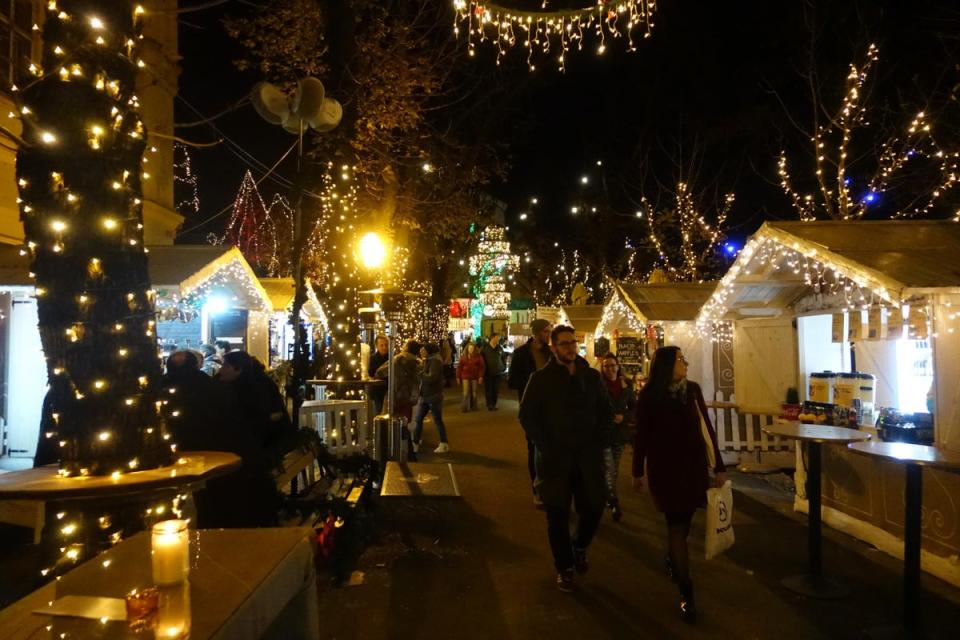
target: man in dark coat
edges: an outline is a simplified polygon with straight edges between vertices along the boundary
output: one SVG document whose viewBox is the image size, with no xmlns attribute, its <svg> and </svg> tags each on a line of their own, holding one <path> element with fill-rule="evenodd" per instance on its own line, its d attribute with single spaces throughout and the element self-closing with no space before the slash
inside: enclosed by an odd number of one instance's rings
<svg viewBox="0 0 960 640">
<path fill-rule="evenodd" d="M 198 514 L 198 525 L 202 528 L 276 526 L 279 498 L 272 478 L 268 460 L 261 450 L 250 424 L 241 418 L 239 408 L 228 388 L 201 371 L 199 356 L 192 351 L 176 351 L 167 359 L 167 374 L 164 379 L 168 428 L 180 451 L 222 451 L 234 453 L 242 458 L 242 467 L 238 471 L 208 481 L 205 488 L 195 495 Z"/>
<path fill-rule="evenodd" d="M 488 410 L 492 411 L 497 409 L 499 385 L 503 374 L 506 368 L 503 348 L 500 342 L 500 334 L 492 333 L 489 339 L 481 348 L 481 354 L 484 358 L 485 366 L 484 381 L 486 405 Z"/>
<path fill-rule="evenodd" d="M 387 337 L 383 335 L 377 335 L 375 339 L 375 349 L 370 356 L 367 373 L 368 378 L 375 379 L 377 370 L 383 365 L 388 362 L 389 356 L 389 345 Z M 376 415 L 382 414 L 385 399 L 387 392 L 387 384 L 370 387 L 370 396 L 373 401 Z"/>
<path fill-rule="evenodd" d="M 552 356 L 549 346 L 551 331 L 551 324 L 545 319 L 536 319 L 530 324 L 532 336 L 526 343 L 514 351 L 510 361 L 508 377 L 508 387 L 517 391 L 518 397 L 522 397 L 530 376 L 536 371 L 546 365 Z M 534 503 L 538 506 L 543 506 L 536 492 L 535 445 L 527 436 L 528 462 L 528 468 L 534 495 Z"/>
<path fill-rule="evenodd" d="M 588 570 L 587 549 L 598 527 L 605 504 L 605 488 L 603 450 L 612 421 L 612 409 L 608 394 L 599 373 L 577 354 L 577 344 L 573 327 L 559 325 L 552 330 L 551 339 L 555 359 L 531 376 L 520 404 L 520 421 L 528 437 L 536 446 L 536 489 L 546 508 L 549 540 L 557 572 L 557 586 L 563 591 L 572 591 L 574 570 L 582 574 Z M 578 518 L 576 531 L 571 541 L 569 525 L 571 498 L 575 503 Z"/>
</svg>

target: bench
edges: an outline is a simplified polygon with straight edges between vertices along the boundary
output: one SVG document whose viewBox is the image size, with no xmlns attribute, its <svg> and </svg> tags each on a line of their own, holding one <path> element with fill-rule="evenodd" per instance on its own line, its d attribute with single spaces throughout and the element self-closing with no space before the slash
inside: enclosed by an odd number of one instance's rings
<svg viewBox="0 0 960 640">
<path fill-rule="evenodd" d="M 367 485 L 363 482 L 350 477 L 337 477 L 331 469 L 323 468 L 314 451 L 310 449 L 297 449 L 285 454 L 282 470 L 274 477 L 278 491 L 284 496 L 284 507 L 289 510 L 302 512 L 299 518 L 293 516 L 286 524 L 302 525 L 311 513 L 302 513 L 305 509 L 325 503 L 340 500 L 344 501 L 349 511 L 355 510 Z M 326 514 L 313 511 L 316 518 L 313 523 L 314 527 Z"/>
</svg>

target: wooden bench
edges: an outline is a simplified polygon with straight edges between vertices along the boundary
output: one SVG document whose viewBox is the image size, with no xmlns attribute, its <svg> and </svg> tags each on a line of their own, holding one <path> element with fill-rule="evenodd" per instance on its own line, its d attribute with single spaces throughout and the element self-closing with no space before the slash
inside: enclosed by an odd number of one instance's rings
<svg viewBox="0 0 960 640">
<path fill-rule="evenodd" d="M 355 509 L 361 498 L 366 486 L 352 478 L 341 478 L 330 474 L 324 473 L 314 451 L 307 449 L 297 449 L 286 454 L 281 472 L 276 475 L 275 480 L 277 488 L 284 497 L 285 507 L 291 509 L 325 500 L 343 499 L 351 511 Z M 292 517 L 286 524 L 302 525 L 308 516 Z M 326 514 L 316 513 L 315 525 Z"/>
</svg>

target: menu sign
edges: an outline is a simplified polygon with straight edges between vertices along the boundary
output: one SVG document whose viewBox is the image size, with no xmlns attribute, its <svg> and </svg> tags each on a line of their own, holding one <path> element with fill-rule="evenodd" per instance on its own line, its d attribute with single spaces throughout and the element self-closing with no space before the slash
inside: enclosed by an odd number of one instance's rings
<svg viewBox="0 0 960 640">
<path fill-rule="evenodd" d="M 903 333 L 904 320 L 902 310 L 899 306 L 895 306 L 888 310 L 887 319 L 887 339 L 892 340 L 900 339 Z"/>
<path fill-rule="evenodd" d="M 871 307 L 868 312 L 868 323 L 867 340 L 879 340 L 881 336 L 882 322 L 882 310 L 878 307 Z"/>
<path fill-rule="evenodd" d="M 840 343 L 844 341 L 845 314 L 841 313 L 834 313 L 832 316 L 832 343 Z"/>
<path fill-rule="evenodd" d="M 618 359 L 624 372 L 630 375 L 632 375 L 639 371 L 642 365 L 641 344 L 637 337 L 631 336 L 618 336 L 616 343 L 616 351 Z"/>
</svg>

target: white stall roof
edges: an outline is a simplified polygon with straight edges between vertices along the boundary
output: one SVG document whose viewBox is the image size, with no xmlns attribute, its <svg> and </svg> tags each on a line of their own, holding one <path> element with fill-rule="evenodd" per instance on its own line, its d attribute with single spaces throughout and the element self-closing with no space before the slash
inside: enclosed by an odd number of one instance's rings
<svg viewBox="0 0 960 640">
<path fill-rule="evenodd" d="M 690 321 L 695 319 L 701 307 L 709 298 L 715 289 L 716 283 L 690 283 L 684 282 L 648 284 L 631 284 L 616 282 L 615 286 L 621 290 L 626 302 L 642 315 L 647 322 Z"/>
<path fill-rule="evenodd" d="M 602 316 L 604 305 L 561 305 L 561 317 L 578 331 L 588 334 L 593 334 Z"/>
<path fill-rule="evenodd" d="M 293 303 L 295 292 L 295 285 L 293 277 L 283 277 L 279 278 L 258 278 L 269 298 L 274 312 L 287 312 Z M 303 310 L 307 318 L 314 319 L 326 318 L 324 312 L 309 279 L 306 283 L 307 297 Z"/>
<path fill-rule="evenodd" d="M 830 221 L 798 222 L 767 222 L 751 237 L 698 316 L 698 323 L 704 325 L 724 319 L 752 316 L 775 315 L 811 291 L 797 262 L 816 262 L 887 301 L 901 301 L 912 295 L 933 292 L 960 292 L 960 224 L 950 221 Z"/>
</svg>

